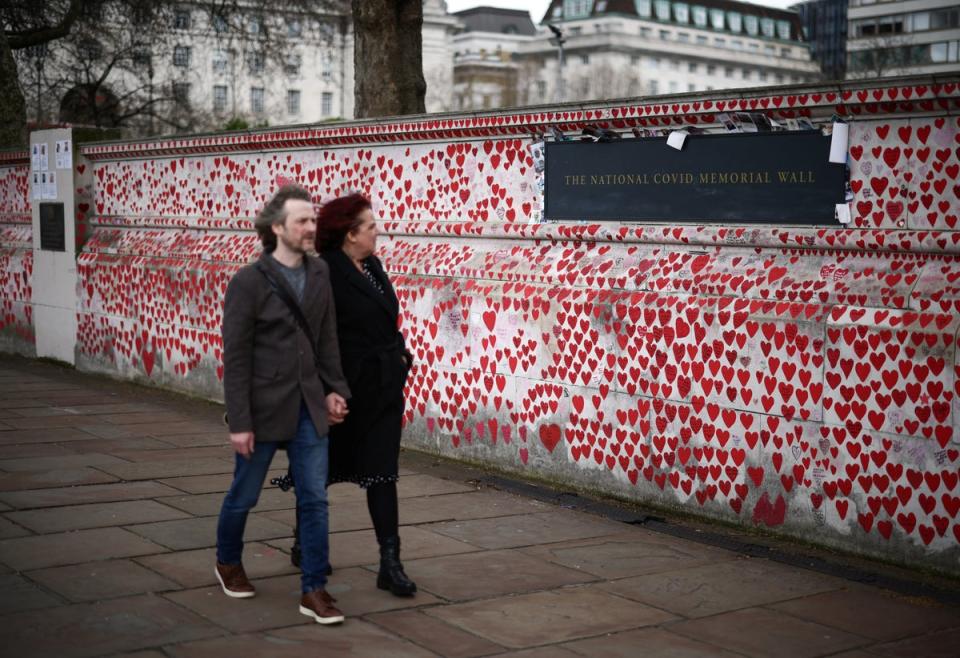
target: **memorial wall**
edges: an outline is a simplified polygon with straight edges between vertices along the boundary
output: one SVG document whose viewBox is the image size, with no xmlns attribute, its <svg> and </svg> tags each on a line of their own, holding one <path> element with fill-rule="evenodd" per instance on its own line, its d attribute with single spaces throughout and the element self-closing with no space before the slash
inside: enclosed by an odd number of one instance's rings
<svg viewBox="0 0 960 658">
<path fill-rule="evenodd" d="M 960 87 L 957 79 L 914 78 L 825 87 L 767 89 L 82 146 L 75 155 L 76 339 L 69 347 L 78 368 L 221 399 L 221 303 L 229 277 L 259 253 L 252 216 L 283 182 L 300 182 L 322 200 L 357 189 L 371 195 L 383 234 L 378 251 L 401 297 L 402 329 L 416 361 L 408 384 L 404 445 L 582 489 L 794 536 L 861 554 L 960 574 L 960 372 L 955 344 L 960 319 Z M 617 130 L 622 140 L 574 144 L 595 176 L 606 162 L 630 162 L 593 155 L 646 139 L 644 166 L 656 175 L 658 155 L 703 168 L 696 162 L 698 140 L 712 139 L 729 154 L 729 171 L 743 171 L 737 148 L 765 136 L 696 134 L 679 151 L 667 145 L 661 130 L 688 127 L 712 130 L 732 113 L 760 113 L 783 128 L 809 122 L 818 130 L 846 121 L 849 172 L 832 181 L 820 206 L 842 205 L 850 212 L 813 216 L 800 206 L 804 194 L 757 199 L 762 217 L 738 223 L 698 190 L 666 189 L 663 217 L 640 219 L 586 184 L 573 218 L 552 195 L 561 193 L 549 181 L 552 150 L 566 143 L 547 145 L 546 210 L 563 219 L 545 220 L 539 142 L 562 134 L 575 140 L 584 128 Z M 44 330 L 32 318 L 29 154 L 0 159 L 0 349 L 28 353 Z M 700 194 L 694 221 L 671 214 L 670 197 Z M 751 185 L 726 200 L 751 206 Z"/>
</svg>

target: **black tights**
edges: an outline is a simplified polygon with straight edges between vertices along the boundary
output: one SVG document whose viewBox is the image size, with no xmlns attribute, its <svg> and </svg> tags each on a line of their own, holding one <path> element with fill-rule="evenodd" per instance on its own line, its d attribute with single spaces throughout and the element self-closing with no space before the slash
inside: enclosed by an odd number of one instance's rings
<svg viewBox="0 0 960 658">
<path fill-rule="evenodd" d="M 398 535 L 398 505 L 397 486 L 396 482 L 381 482 L 367 487 L 366 492 L 368 509 L 373 523 L 378 543 L 382 543 L 385 539 Z"/>
</svg>

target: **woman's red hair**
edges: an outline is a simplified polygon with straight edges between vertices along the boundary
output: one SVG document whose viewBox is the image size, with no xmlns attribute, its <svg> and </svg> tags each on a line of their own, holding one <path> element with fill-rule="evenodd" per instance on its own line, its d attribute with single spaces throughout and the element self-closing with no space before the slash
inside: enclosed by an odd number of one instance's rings
<svg viewBox="0 0 960 658">
<path fill-rule="evenodd" d="M 359 216 L 362 212 L 372 207 L 371 203 L 368 198 L 359 193 L 355 193 L 333 199 L 322 206 L 317 217 L 316 247 L 318 251 L 324 251 L 341 247 L 347 234 L 360 225 Z"/>
</svg>

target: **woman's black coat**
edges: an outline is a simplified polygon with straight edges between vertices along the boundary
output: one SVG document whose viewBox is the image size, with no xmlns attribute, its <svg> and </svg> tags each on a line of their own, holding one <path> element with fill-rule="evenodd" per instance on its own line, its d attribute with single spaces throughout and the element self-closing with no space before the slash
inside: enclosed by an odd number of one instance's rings
<svg viewBox="0 0 960 658">
<path fill-rule="evenodd" d="M 411 360 L 398 327 L 399 305 L 395 292 L 377 257 L 371 255 L 365 262 L 383 290 L 379 291 L 340 249 L 334 249 L 321 254 L 330 268 L 330 279 L 336 307 L 337 331 L 342 367 L 352 395 L 349 404 L 349 413 L 344 423 L 332 427 L 330 434 L 330 482 L 351 481 L 363 486 L 396 479 L 404 404 L 403 391 Z"/>
</svg>

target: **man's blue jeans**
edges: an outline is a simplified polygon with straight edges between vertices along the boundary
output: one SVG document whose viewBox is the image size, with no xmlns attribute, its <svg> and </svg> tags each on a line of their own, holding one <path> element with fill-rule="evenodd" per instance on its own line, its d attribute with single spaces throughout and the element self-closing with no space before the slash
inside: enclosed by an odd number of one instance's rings
<svg viewBox="0 0 960 658">
<path fill-rule="evenodd" d="M 287 446 L 289 461 L 294 478 L 301 547 L 301 584 L 303 593 L 325 588 L 329 556 L 328 529 L 328 503 L 326 485 L 328 474 L 328 437 L 319 437 L 305 405 L 301 404 L 300 417 L 296 436 Z M 248 460 L 237 454 L 233 483 L 222 504 L 217 531 L 217 560 L 223 564 L 237 564 L 241 562 L 244 530 L 249 511 L 256 505 L 278 443 L 265 441 L 256 443 L 253 453 Z"/>
</svg>

